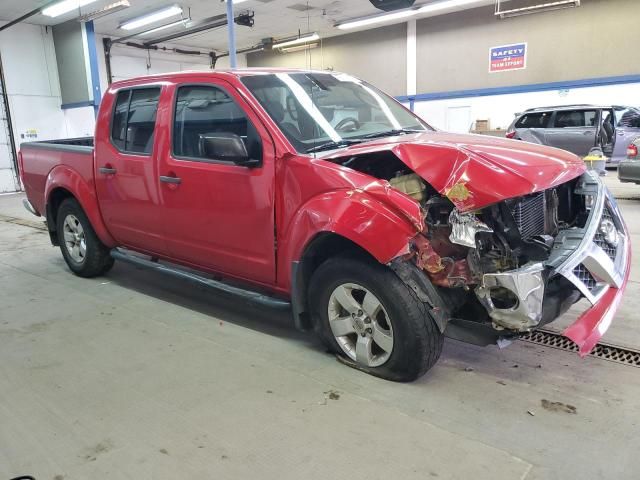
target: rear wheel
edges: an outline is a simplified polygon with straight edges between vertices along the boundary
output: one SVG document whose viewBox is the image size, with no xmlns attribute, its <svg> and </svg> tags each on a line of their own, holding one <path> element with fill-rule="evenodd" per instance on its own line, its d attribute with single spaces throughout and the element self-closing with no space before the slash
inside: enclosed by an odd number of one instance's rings
<svg viewBox="0 0 640 480">
<path fill-rule="evenodd" d="M 86 215 L 76 200 L 71 197 L 62 202 L 57 213 L 57 228 L 58 241 L 63 256 L 68 266 L 76 275 L 84 277 L 92 277 L 100 275 L 109 271 L 115 262 L 110 255 L 109 250 L 100 240 L 93 229 Z"/>
<path fill-rule="evenodd" d="M 442 350 L 443 336 L 429 315 L 425 306 L 405 284 L 390 270 L 384 266 L 370 261 L 345 258 L 334 258 L 328 260 L 317 269 L 310 282 L 309 300 L 316 330 L 320 338 L 331 351 L 340 355 L 356 367 L 374 375 L 393 381 L 411 381 L 421 376 L 435 364 Z"/>
</svg>

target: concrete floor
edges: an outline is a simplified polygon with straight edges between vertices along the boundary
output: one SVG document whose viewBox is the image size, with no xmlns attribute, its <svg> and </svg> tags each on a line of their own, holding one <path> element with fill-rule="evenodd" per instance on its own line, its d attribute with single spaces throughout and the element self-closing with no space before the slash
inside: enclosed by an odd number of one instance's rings
<svg viewBox="0 0 640 480">
<path fill-rule="evenodd" d="M 0 479 L 29 474 L 38 479 L 243 479 L 410 478 L 477 479 L 637 479 L 639 470 L 640 369 L 520 342 L 505 349 L 479 348 L 448 340 L 438 366 L 412 385 L 386 382 L 345 367 L 323 351 L 311 336 L 294 331 L 289 315 L 265 311 L 167 277 L 119 264 L 105 277 L 89 280 L 72 276 L 44 231 L 14 223 L 10 217 L 20 217 L 38 225 L 38 219 L 22 211 L 20 194 L 0 197 Z M 640 348 L 640 327 L 637 323 L 640 306 L 640 261 L 636 261 L 625 301 L 605 339 Z M 640 245 L 640 187 L 619 185 L 612 174 L 606 180 L 619 197 L 636 245 Z M 576 409 L 544 407 L 543 400 L 571 405 Z"/>
</svg>

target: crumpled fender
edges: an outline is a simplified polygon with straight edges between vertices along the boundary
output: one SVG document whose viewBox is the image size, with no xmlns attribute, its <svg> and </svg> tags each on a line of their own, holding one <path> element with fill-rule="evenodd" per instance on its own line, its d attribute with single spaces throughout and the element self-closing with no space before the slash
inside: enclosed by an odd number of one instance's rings
<svg viewBox="0 0 640 480">
<path fill-rule="evenodd" d="M 64 165 L 60 165 L 53 168 L 49 173 L 47 177 L 44 197 L 48 205 L 51 193 L 57 188 L 63 188 L 67 190 L 75 197 L 82 207 L 97 235 L 104 244 L 109 247 L 114 247 L 118 244 L 110 234 L 102 219 L 93 182 L 89 183 L 77 172 L 73 169 Z"/>
<path fill-rule="evenodd" d="M 322 233 L 335 233 L 350 240 L 368 252 L 380 262 L 386 264 L 396 257 L 409 252 L 409 242 L 422 228 L 422 219 L 420 206 L 408 196 L 389 187 L 386 182 L 375 181 L 363 189 L 349 189 L 327 192 L 314 197 L 301 206 L 290 223 L 286 233 L 282 238 L 286 239 L 279 249 L 279 271 L 286 286 L 290 286 L 290 270 L 292 262 L 300 259 L 306 248 L 315 237 Z"/>
<path fill-rule="evenodd" d="M 374 141 L 354 145 L 323 157 L 329 160 L 384 151 L 390 151 L 440 193 L 448 197 L 461 212 L 479 209 L 503 200 L 529 194 L 559 185 L 579 176 L 587 169 L 581 158 L 567 151 L 542 145 L 481 135 L 454 134 L 443 132 L 428 132 L 424 133 L 378 139 Z"/>
</svg>

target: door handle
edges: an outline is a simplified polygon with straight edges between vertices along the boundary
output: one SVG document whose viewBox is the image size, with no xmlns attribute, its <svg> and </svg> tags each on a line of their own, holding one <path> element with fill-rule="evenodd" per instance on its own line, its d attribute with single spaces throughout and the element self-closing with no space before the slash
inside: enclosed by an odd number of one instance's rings
<svg viewBox="0 0 640 480">
<path fill-rule="evenodd" d="M 108 175 L 112 175 L 117 173 L 117 169 L 110 167 L 108 167 L 104 166 L 106 167 L 101 167 L 99 168 L 99 172 L 102 174 Z"/>
<path fill-rule="evenodd" d="M 181 182 L 181 178 L 173 176 L 160 176 L 159 178 L 161 182 L 171 184 L 180 184 Z"/>
</svg>

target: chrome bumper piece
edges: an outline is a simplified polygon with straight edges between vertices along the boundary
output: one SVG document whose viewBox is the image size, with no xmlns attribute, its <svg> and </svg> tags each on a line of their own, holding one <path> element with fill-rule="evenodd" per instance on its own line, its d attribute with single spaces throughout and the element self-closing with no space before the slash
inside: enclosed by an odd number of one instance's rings
<svg viewBox="0 0 640 480">
<path fill-rule="evenodd" d="M 574 285 L 591 304 L 595 305 L 610 288 L 620 288 L 624 281 L 624 276 L 629 260 L 628 248 L 629 236 L 615 199 L 602 183 L 598 176 L 588 172 L 582 176 L 577 186 L 576 193 L 585 196 L 590 206 L 589 216 L 584 228 L 573 228 L 561 231 L 556 237 L 549 259 L 543 263 L 531 264 L 517 270 L 484 275 L 482 283 L 476 290 L 476 295 L 487 310 L 497 328 L 506 328 L 519 331 L 526 331 L 538 325 L 542 319 L 542 315 L 546 277 L 550 279 L 555 275 L 561 275 Z M 506 309 L 497 308 L 491 301 L 490 290 L 497 287 L 508 288 L 519 300 L 514 307 Z"/>
</svg>

